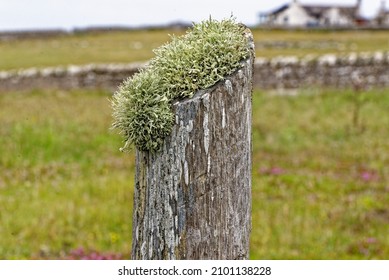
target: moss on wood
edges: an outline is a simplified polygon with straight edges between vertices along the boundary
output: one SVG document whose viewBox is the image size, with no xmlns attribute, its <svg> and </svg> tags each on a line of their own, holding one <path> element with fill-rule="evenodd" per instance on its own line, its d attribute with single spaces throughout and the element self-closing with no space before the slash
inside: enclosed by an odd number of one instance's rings
<svg viewBox="0 0 389 280">
<path fill-rule="evenodd" d="M 164 139 L 171 131 L 174 119 L 174 115 L 171 104 L 175 99 L 192 97 L 197 90 L 208 88 L 241 67 L 241 61 L 249 57 L 249 47 L 246 36 L 242 36 L 245 30 L 244 26 L 236 23 L 234 18 L 218 21 L 210 19 L 195 25 L 184 35 L 180 37 L 172 37 L 172 41 L 155 50 L 155 56 L 144 70 L 123 82 L 112 99 L 113 115 L 114 119 L 113 128 L 118 129 L 124 138 L 124 146 L 121 150 L 128 150 L 133 143 L 139 150 L 153 152 L 158 151 Z"/>
</svg>

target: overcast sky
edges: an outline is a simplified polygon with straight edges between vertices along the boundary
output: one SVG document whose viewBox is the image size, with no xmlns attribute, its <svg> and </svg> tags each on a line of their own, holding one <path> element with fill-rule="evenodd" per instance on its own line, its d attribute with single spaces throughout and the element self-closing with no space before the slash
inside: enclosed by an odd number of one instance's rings
<svg viewBox="0 0 389 280">
<path fill-rule="evenodd" d="M 258 13 L 272 10 L 292 0 L 172 0 L 53 0 L 0 0 L 0 30 L 49 29 L 57 28 L 68 29 L 79 27 L 116 25 L 137 27 L 144 25 L 159 25 L 177 21 L 196 22 L 206 19 L 211 15 L 215 20 L 229 17 L 232 13 L 239 21 L 251 26 L 258 22 Z M 362 15 L 371 16 L 376 13 L 381 4 L 381 0 L 362 0 Z M 304 4 L 330 4 L 353 5 L 357 0 L 299 0 Z"/>
</svg>

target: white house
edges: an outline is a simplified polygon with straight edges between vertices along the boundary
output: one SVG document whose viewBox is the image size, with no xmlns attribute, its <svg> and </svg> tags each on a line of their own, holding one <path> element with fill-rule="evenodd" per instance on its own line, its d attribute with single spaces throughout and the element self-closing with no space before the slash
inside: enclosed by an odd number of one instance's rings
<svg viewBox="0 0 389 280">
<path fill-rule="evenodd" d="M 301 4 L 300 1 L 294 0 L 291 3 L 283 5 L 275 10 L 268 13 L 260 13 L 260 24 L 269 26 L 290 27 L 307 27 L 311 26 L 334 27 L 347 27 L 355 25 L 361 19 L 359 11 L 360 10 L 361 0 L 357 0 L 356 4 L 351 6 L 337 5 L 315 5 Z"/>
<path fill-rule="evenodd" d="M 385 1 L 381 1 L 381 6 L 375 18 L 374 19 L 374 24 L 378 26 L 384 27 L 388 27 L 389 25 L 389 10 L 386 9 L 385 5 Z"/>
</svg>

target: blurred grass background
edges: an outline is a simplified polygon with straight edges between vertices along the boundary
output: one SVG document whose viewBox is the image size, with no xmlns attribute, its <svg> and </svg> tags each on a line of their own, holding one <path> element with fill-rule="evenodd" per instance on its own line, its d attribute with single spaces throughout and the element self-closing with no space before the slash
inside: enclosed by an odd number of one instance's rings
<svg viewBox="0 0 389 280">
<path fill-rule="evenodd" d="M 146 61 L 153 57 L 153 50 L 169 40 L 169 34 L 180 35 L 185 31 L 160 29 L 153 30 L 143 30 L 79 33 L 48 38 L 23 39 L 19 40 L 0 41 L 0 70 L 6 70 L 33 67 L 42 67 L 75 64 L 102 63 L 125 63 Z M 256 56 L 261 57 L 272 57 L 282 55 L 294 55 L 300 57 L 310 54 L 317 55 L 329 53 L 344 54 L 351 52 L 366 52 L 389 50 L 389 30 L 379 30 L 338 31 L 324 30 L 276 30 L 252 29 L 256 45 Z"/>
<path fill-rule="evenodd" d="M 103 251 L 130 252 L 132 189 L 134 174 L 134 158 L 117 151 L 121 144 L 119 137 L 108 130 L 111 120 L 108 98 L 108 92 L 92 91 L 53 92 L 36 90 L 26 93 L 12 93 L 0 95 L 0 152 L 1 156 L 0 197 L 1 210 L 0 215 L 0 258 L 61 258 L 69 250 L 81 247 Z"/>
<path fill-rule="evenodd" d="M 356 94 L 352 90 L 300 89 L 295 96 L 286 96 L 255 90 L 253 94 L 253 229 L 251 237 L 251 259 L 389 259 L 389 141 L 389 89 L 372 89 Z M 121 137 L 109 130 L 112 119 L 108 100 L 112 93 L 104 90 L 75 90 L 69 91 L 32 89 L 27 92 L 7 92 L 0 95 L 0 259 L 66 259 L 72 251 L 78 248 L 100 252 L 114 252 L 129 259 L 131 244 L 132 197 L 134 180 L 134 156 L 120 153 Z M 97 34 L 81 34 L 56 38 L 9 41 L 0 43 L 0 70 L 8 69 L 102 62 L 122 62 L 141 61 L 152 57 L 152 49 L 167 41 L 169 31 L 154 30 Z M 389 48 L 389 33 L 365 31 L 357 34 L 352 31 L 336 33 L 323 31 L 310 34 L 304 32 L 254 30 L 258 56 L 272 56 L 282 54 L 302 55 L 308 53 L 362 51 Z M 353 121 L 356 112 L 359 116 L 358 124 Z"/>
</svg>

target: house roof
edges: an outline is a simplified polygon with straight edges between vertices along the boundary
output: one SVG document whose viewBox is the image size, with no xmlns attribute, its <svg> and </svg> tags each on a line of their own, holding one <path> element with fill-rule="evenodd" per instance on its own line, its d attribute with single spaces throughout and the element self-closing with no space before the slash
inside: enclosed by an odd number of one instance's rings
<svg viewBox="0 0 389 280">
<path fill-rule="evenodd" d="M 275 10 L 269 13 L 269 14 L 274 15 L 275 15 L 282 12 L 288 8 L 289 8 L 290 4 L 284 4 L 284 5 L 279 8 L 278 8 Z"/>
<path fill-rule="evenodd" d="M 339 9 L 340 13 L 346 16 L 351 18 L 355 18 L 357 16 L 358 12 L 358 6 L 347 6 L 333 5 L 329 6 L 311 5 L 302 5 L 302 6 L 307 12 L 310 15 L 317 18 L 322 16 L 327 10 L 334 8 Z"/>
<path fill-rule="evenodd" d="M 357 17 L 358 13 L 358 5 L 349 6 L 339 5 L 301 5 L 302 8 L 311 16 L 317 18 L 322 17 L 323 13 L 332 8 L 337 8 L 344 15 L 348 17 L 353 18 Z M 276 15 L 282 12 L 291 6 L 289 5 L 291 4 L 285 4 L 279 8 L 270 12 L 269 15 Z"/>
</svg>

